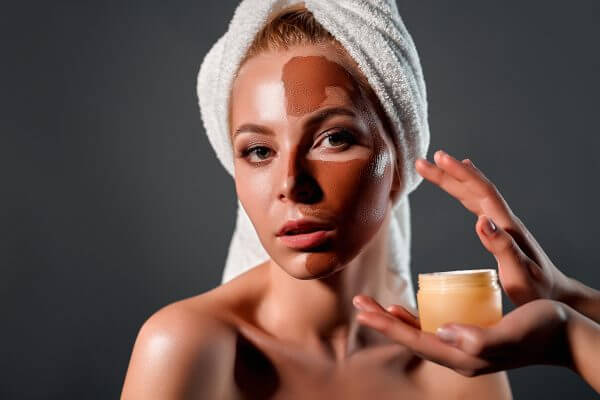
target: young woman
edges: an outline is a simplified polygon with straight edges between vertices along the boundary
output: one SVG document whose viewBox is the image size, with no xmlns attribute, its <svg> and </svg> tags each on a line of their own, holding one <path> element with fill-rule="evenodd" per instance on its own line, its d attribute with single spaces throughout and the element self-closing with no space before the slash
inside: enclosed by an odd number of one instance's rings
<svg viewBox="0 0 600 400">
<path fill-rule="evenodd" d="M 460 399 L 511 399 L 511 394 L 505 371 L 476 375 L 483 370 L 446 362 L 428 351 L 428 344 L 409 340 L 402 334 L 414 334 L 419 321 L 409 315 L 411 286 L 400 292 L 389 281 L 394 278 L 387 262 L 393 206 L 405 184 L 400 154 L 384 107 L 351 55 L 300 5 L 275 14 L 256 37 L 234 77 L 228 114 L 236 193 L 269 258 L 211 291 L 165 306 L 145 322 L 136 340 L 122 393 L 122 399 L 367 399 Z M 526 230 L 486 179 L 468 160 L 457 161 L 445 155 L 432 164 L 422 159 L 413 166 L 426 178 L 460 199 L 471 212 L 492 216 L 500 227 Z M 568 279 L 550 264 L 545 265 L 521 300 L 559 295 Z M 501 277 L 504 288 L 517 287 L 524 276 L 506 255 Z M 374 299 L 397 306 L 384 311 Z M 479 234 L 486 219 L 482 216 L 476 225 Z M 376 318 L 393 318 L 385 326 Z M 544 254 L 538 245 L 530 254 Z M 459 197 L 469 189 L 476 194 Z M 358 308 L 365 310 L 357 320 Z M 530 235 L 527 244 L 535 243 Z"/>
</svg>

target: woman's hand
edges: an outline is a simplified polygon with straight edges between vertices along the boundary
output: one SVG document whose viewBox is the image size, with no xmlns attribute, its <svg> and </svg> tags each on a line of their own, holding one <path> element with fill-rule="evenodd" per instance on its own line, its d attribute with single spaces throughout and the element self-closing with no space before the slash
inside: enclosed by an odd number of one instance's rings
<svg viewBox="0 0 600 400">
<path fill-rule="evenodd" d="M 452 369 L 461 374 L 470 377 L 535 364 L 548 364 L 568 367 L 578 374 L 600 394 L 600 376 L 597 371 L 600 354 L 600 324 L 587 317 L 561 302 L 545 299 L 534 300 L 519 307 L 503 317 L 498 323 L 486 328 L 456 323 L 446 324 L 434 334 L 420 330 L 420 320 L 400 305 L 391 305 L 385 309 L 370 296 L 358 295 L 353 298 L 354 306 L 361 310 L 357 316 L 358 321 L 377 330 L 399 344 L 405 345 L 422 358 L 429 360 Z"/>
<path fill-rule="evenodd" d="M 458 200 L 478 217 L 475 229 L 483 245 L 497 260 L 500 281 L 509 298 L 519 306 L 491 327 L 484 328 L 456 323 L 444 325 L 436 334 L 421 331 L 419 319 L 399 305 L 392 305 L 385 309 L 369 296 L 359 295 L 354 298 L 354 305 L 361 310 L 357 317 L 358 321 L 379 331 L 391 339 L 410 348 L 419 356 L 452 369 L 465 376 L 474 376 L 534 364 L 550 364 L 570 367 L 596 389 L 600 391 L 600 380 L 595 372 L 599 353 L 600 323 L 600 293 L 564 275 L 552 262 L 525 226 L 514 214 L 493 183 L 468 159 L 459 161 L 439 150 L 434 156 L 435 165 L 419 158 L 415 164 L 417 171 L 425 178 L 439 186 Z"/>
<path fill-rule="evenodd" d="M 495 257 L 498 264 L 499 279 L 506 293 L 513 302 L 518 305 L 540 298 L 559 300 L 572 297 L 572 282 L 552 262 L 530 232 L 510 208 L 494 184 L 468 159 L 460 161 L 440 150 L 434 154 L 435 165 L 424 159 L 418 159 L 415 163 L 416 170 L 426 179 L 437 185 L 458 200 L 470 211 L 478 217 L 475 229 L 483 245 Z"/>
<path fill-rule="evenodd" d="M 562 303 L 545 299 L 535 300 L 521 306 L 505 316 L 496 324 L 487 328 L 481 328 L 471 325 L 447 324 L 436 335 L 421 330 L 418 318 L 399 305 L 393 305 L 385 309 L 370 296 L 360 295 L 354 297 L 354 305 L 361 311 L 357 316 L 359 322 L 375 329 L 396 342 L 405 345 L 419 356 L 452 369 L 464 376 L 474 376 L 534 364 L 549 364 L 573 367 L 567 340 L 567 310 Z"/>
</svg>

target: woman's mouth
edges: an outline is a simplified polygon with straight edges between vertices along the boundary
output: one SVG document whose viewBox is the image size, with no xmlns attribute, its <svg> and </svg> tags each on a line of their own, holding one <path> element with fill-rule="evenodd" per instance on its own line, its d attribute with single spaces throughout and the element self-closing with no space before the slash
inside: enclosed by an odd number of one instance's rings
<svg viewBox="0 0 600 400">
<path fill-rule="evenodd" d="M 318 246 L 322 244 L 326 241 L 333 235 L 334 231 L 332 230 L 318 230 L 310 232 L 296 233 L 292 230 L 286 234 L 278 236 L 279 240 L 287 246 L 294 249 L 307 249 L 312 248 Z"/>
<path fill-rule="evenodd" d="M 289 220 L 281 227 L 277 233 L 277 237 L 287 246 L 294 249 L 306 249 L 313 248 L 322 244 L 328 240 L 333 235 L 335 230 L 335 226 L 332 222 L 324 220 L 308 217 L 304 217 L 296 220 Z"/>
</svg>

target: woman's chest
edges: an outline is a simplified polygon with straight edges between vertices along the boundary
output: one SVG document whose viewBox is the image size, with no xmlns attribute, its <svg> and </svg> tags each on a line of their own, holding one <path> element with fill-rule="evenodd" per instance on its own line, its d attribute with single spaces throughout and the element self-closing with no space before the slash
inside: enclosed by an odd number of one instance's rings
<svg viewBox="0 0 600 400">
<path fill-rule="evenodd" d="M 424 391 L 411 378 L 412 370 L 418 368 L 419 361 L 407 352 L 393 354 L 365 354 L 343 364 L 325 363 L 319 360 L 312 360 L 293 350 L 283 352 L 267 348 L 259 348 L 242 339 L 238 343 L 233 371 L 234 390 L 238 393 L 234 397 L 241 399 L 324 399 L 328 400 L 339 399 L 379 399 L 383 400 L 404 398 L 417 399 L 426 398 Z"/>
</svg>

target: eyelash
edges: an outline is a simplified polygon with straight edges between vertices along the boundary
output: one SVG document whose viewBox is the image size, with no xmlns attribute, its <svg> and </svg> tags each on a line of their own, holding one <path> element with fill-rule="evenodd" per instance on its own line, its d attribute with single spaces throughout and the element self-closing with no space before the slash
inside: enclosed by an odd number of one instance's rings
<svg viewBox="0 0 600 400">
<path fill-rule="evenodd" d="M 348 147 L 356 142 L 354 135 L 349 130 L 345 129 L 341 129 L 326 135 L 323 140 L 327 140 L 331 137 L 338 136 L 338 135 L 344 138 L 346 143 Z M 265 146 L 253 146 L 241 152 L 241 156 L 244 158 L 247 158 L 258 149 L 269 149 Z M 266 160 L 262 160 L 258 162 L 251 162 L 255 164 L 260 164 Z M 342 147 L 344 146 L 331 146 L 334 148 Z"/>
</svg>

